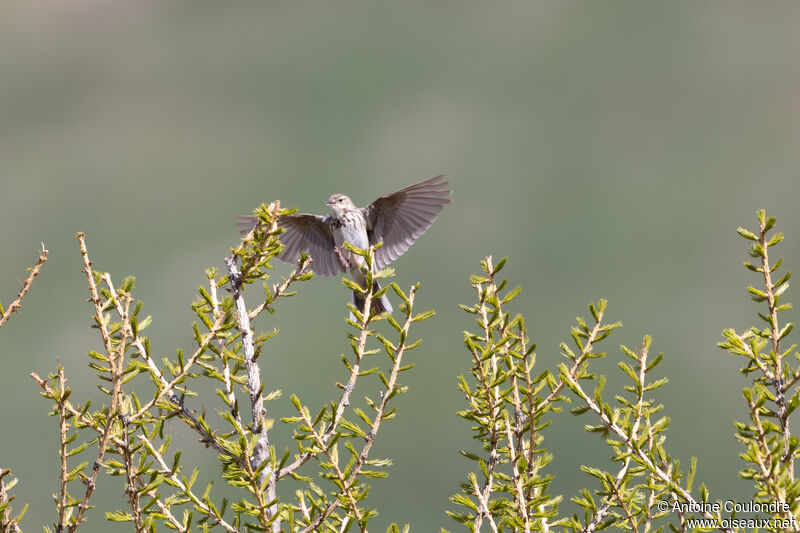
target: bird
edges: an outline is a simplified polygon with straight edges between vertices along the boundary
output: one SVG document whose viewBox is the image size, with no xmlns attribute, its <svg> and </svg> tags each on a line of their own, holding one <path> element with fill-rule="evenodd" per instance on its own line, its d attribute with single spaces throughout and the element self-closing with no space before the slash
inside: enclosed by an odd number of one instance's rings
<svg viewBox="0 0 800 533">
<path fill-rule="evenodd" d="M 285 262 L 295 264 L 304 251 L 313 259 L 313 271 L 323 276 L 335 276 L 349 271 L 355 282 L 364 288 L 367 278 L 362 270 L 366 265 L 365 258 L 344 248 L 342 243 L 347 242 L 361 250 L 382 242 L 382 246 L 375 251 L 374 266 L 376 271 L 384 268 L 404 253 L 434 222 L 446 203 L 451 203 L 447 196 L 453 191 L 445 189 L 448 183 L 442 174 L 379 197 L 365 208 L 358 208 L 348 196 L 338 193 L 331 195 L 326 203 L 332 213 L 327 216 L 304 213 L 279 216 L 277 224 L 286 230 L 279 236 L 285 247 L 278 257 Z M 390 313 L 394 310 L 385 294 L 372 302 L 370 315 Z M 241 233 L 246 233 L 257 224 L 256 216 L 237 216 L 237 225 L 244 228 Z M 352 299 L 354 307 L 363 314 L 366 300 L 354 290 Z M 373 295 L 381 288 L 375 280 L 372 287 Z"/>
</svg>

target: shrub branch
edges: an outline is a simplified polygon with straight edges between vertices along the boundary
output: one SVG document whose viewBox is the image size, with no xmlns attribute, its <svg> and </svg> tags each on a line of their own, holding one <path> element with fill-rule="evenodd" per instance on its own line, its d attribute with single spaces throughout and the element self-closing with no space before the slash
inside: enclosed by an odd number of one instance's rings
<svg viewBox="0 0 800 533">
<path fill-rule="evenodd" d="M 17 294 L 15 300 L 4 310 L 0 304 L 0 326 L 1 328 L 20 307 L 21 309 L 21 303 L 26 294 L 27 294 L 35 279 L 39 274 L 43 265 L 46 261 L 49 252 L 42 243 L 39 256 L 34 266 L 28 269 L 30 273 L 22 283 L 22 287 Z"/>
</svg>

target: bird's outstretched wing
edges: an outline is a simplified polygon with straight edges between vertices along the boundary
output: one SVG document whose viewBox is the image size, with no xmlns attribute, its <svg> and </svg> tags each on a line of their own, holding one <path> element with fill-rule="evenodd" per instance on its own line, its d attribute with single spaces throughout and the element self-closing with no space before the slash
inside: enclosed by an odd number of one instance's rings
<svg viewBox="0 0 800 533">
<path fill-rule="evenodd" d="M 366 219 L 370 245 L 383 241 L 383 245 L 376 253 L 377 268 L 383 268 L 404 253 L 432 224 L 445 204 L 451 201 L 445 197 L 453 191 L 443 188 L 449 183 L 443 180 L 442 174 L 379 198 L 362 210 Z"/>
<path fill-rule="evenodd" d="M 327 217 L 310 214 L 295 214 L 278 217 L 278 226 L 285 228 L 285 232 L 281 234 L 280 240 L 286 246 L 278 258 L 288 263 L 295 264 L 304 250 L 314 259 L 311 267 L 315 273 L 325 276 L 334 276 L 344 272 L 344 268 L 334 251 L 335 244 L 331 228 L 327 221 Z M 255 225 L 255 217 L 245 216 L 239 216 L 236 224 L 248 231 Z"/>
</svg>

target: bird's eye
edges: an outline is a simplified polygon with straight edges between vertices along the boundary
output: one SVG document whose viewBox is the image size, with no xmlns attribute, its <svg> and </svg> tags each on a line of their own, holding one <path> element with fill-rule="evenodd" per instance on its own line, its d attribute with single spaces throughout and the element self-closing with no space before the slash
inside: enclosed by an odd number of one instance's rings
<svg viewBox="0 0 800 533">
<path fill-rule="evenodd" d="M 342 198 L 339 198 L 337 201 L 341 203 L 343 200 Z"/>
</svg>

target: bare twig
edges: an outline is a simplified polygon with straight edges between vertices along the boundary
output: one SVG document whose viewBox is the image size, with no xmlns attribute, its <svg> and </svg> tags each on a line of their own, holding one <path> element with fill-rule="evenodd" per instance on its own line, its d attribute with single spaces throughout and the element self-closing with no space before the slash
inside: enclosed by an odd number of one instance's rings
<svg viewBox="0 0 800 533">
<path fill-rule="evenodd" d="M 34 278 L 38 276 L 43 265 L 46 261 L 49 252 L 42 242 L 42 249 L 35 265 L 29 269 L 29 274 L 23 283 L 22 287 L 18 293 L 16 298 L 0 316 L 0 327 L 2 327 L 8 320 L 21 306 L 21 302 L 29 290 L 34 280 Z"/>
</svg>

